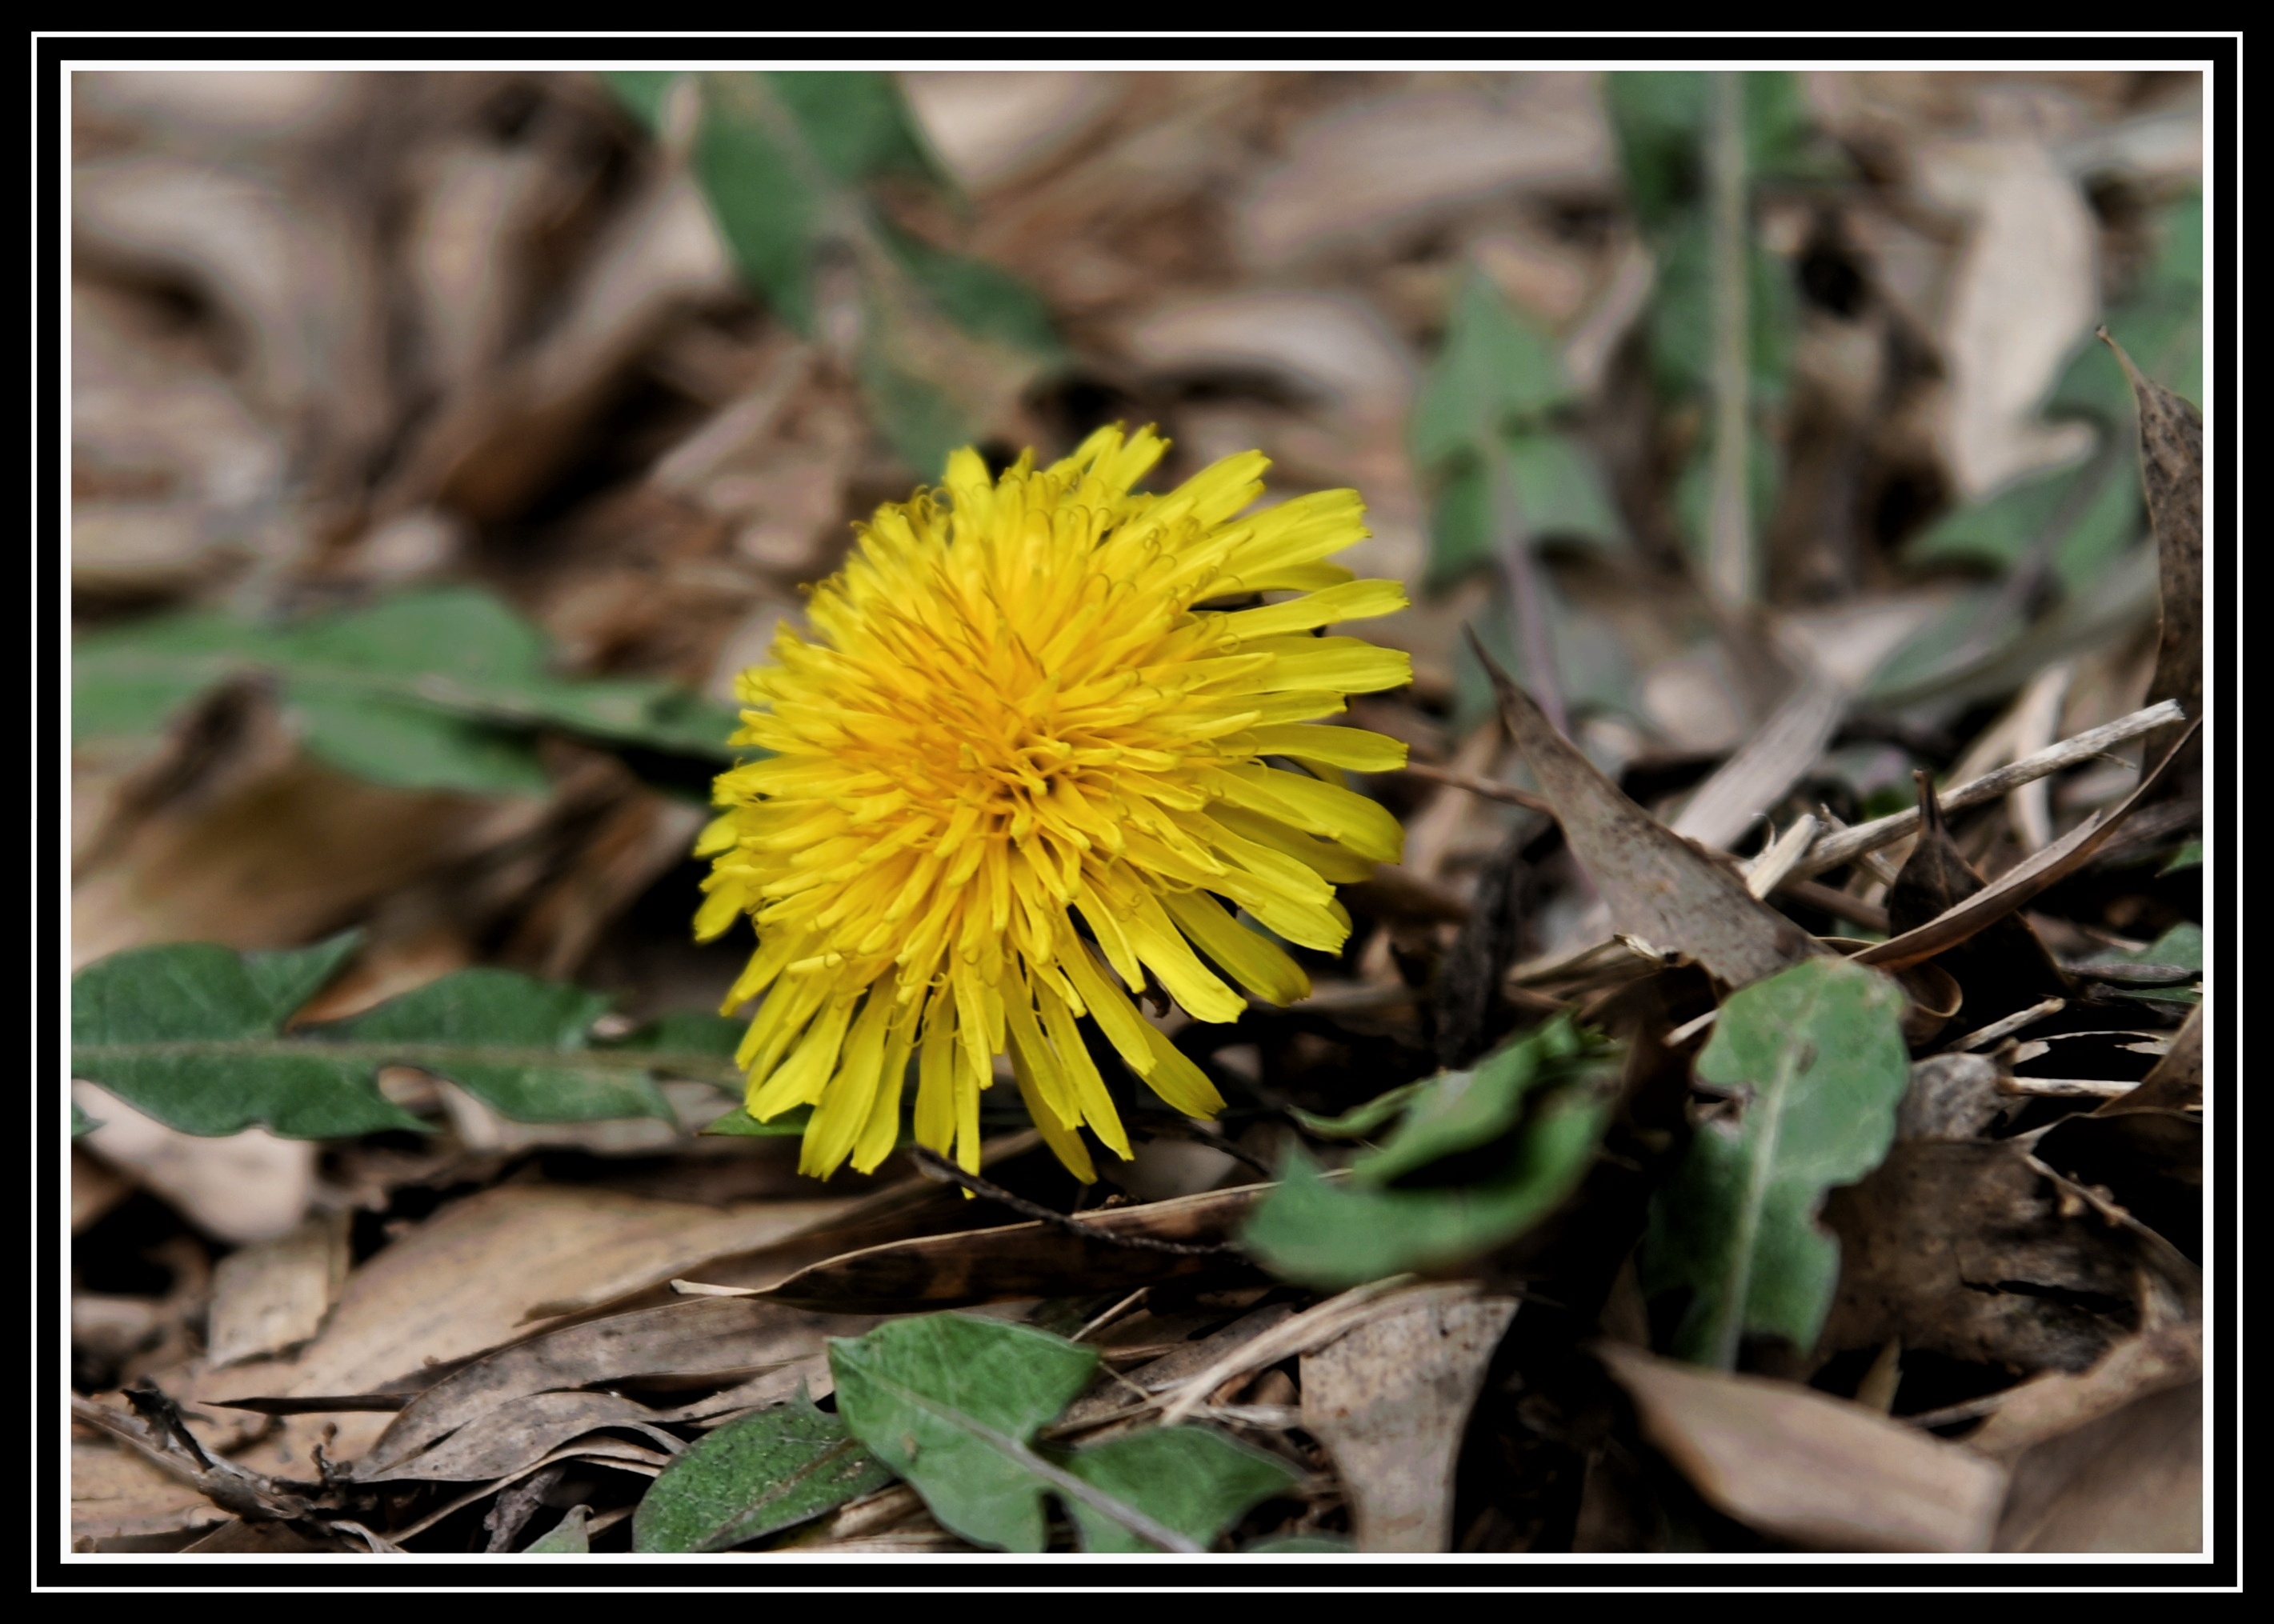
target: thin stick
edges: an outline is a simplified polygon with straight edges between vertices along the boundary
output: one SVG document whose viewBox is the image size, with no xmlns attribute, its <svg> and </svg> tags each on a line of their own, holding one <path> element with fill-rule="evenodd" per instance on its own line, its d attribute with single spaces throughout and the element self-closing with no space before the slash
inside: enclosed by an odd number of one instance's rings
<svg viewBox="0 0 2274 1624">
<path fill-rule="evenodd" d="M 911 1156 L 924 1177 L 959 1186 L 981 1198 L 1077 1236 L 1108 1245 L 1184 1256 L 1236 1255 L 1239 1249 L 1227 1243 L 1193 1244 L 1168 1241 L 1145 1236 L 1123 1234 L 1109 1230 L 1030 1201 L 973 1174 L 921 1146 L 912 1147 Z"/>
<path fill-rule="evenodd" d="M 1472 774 L 1433 765 L 1409 762 L 1404 771 L 1412 776 L 1468 792 L 1487 799 L 1555 816 L 1555 807 L 1547 798 Z"/>
<path fill-rule="evenodd" d="M 1941 793 L 1940 805 L 1948 813 L 1999 800 L 2017 788 L 2098 756 L 2115 746 L 2162 726 L 2186 720 L 2185 712 L 2175 701 L 2167 700 L 2065 741 Z M 1864 853 L 1874 851 L 1916 833 L 1920 816 L 1916 807 L 1856 827 L 1829 833 L 1818 839 L 1793 871 L 1804 878 L 1848 863 Z"/>
<path fill-rule="evenodd" d="M 1883 934 L 1888 931 L 1891 925 L 1885 907 L 1811 880 L 1792 878 L 1789 875 L 1776 886 L 1776 893 L 1835 917 Z"/>
<path fill-rule="evenodd" d="M 2066 999 L 2051 997 L 2023 1010 L 2016 1011 L 1962 1037 L 1945 1047 L 1950 1052 L 1971 1052 L 1978 1050 L 2067 1007 Z"/>
</svg>

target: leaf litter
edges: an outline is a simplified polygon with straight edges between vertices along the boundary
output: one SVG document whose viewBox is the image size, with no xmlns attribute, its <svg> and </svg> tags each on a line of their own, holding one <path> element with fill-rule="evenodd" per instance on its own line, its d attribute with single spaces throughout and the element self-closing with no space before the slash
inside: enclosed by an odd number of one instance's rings
<svg viewBox="0 0 2274 1624">
<path fill-rule="evenodd" d="M 1962 75 L 1196 75 L 523 74 L 85 77 L 75 112 L 74 716 L 73 1548 L 198 1553 L 2007 1551 L 2189 1550 L 2202 1538 L 2203 538 L 2199 178 L 2141 134 L 2200 117 L 2180 87 L 2084 73 L 2045 82 L 2028 139 Z M 832 1189 L 797 1177 L 791 1142 L 738 1110 L 733 953 L 690 946 L 700 798 L 727 749 L 733 682 L 844 554 L 849 522 L 929 478 L 953 445 L 1050 455 L 1107 421 L 1161 423 L 1180 479 L 1231 447 L 1261 446 L 1290 494 L 1355 484 L 1372 509 L 1364 565 L 1416 599 L 1382 628 L 1415 677 L 1352 718 L 1407 743 L 1412 770 L 1349 776 L 1406 828 L 1406 863 L 1347 887 L 1348 948 L 1298 953 L 1314 996 L 1163 1036 L 1229 1103 L 1209 1125 L 1120 1100 L 1135 1158 L 1077 1186 L 990 1092 L 976 1174 L 903 1152 Z M 231 104 L 275 94 L 256 134 Z"/>
</svg>

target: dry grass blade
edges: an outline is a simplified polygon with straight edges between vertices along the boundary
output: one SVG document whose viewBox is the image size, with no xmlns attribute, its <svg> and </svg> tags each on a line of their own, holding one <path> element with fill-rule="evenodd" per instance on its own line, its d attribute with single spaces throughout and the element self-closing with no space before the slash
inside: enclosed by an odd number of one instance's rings
<svg viewBox="0 0 2274 1624">
<path fill-rule="evenodd" d="M 2190 713 L 2173 701 L 2165 701 L 2072 737 L 2036 754 L 1941 793 L 1940 803 L 1945 812 L 1955 812 L 2001 799 L 2021 786 L 2100 756 L 2117 745 L 2165 726 L 2184 722 Z M 1914 808 L 1821 836 L 1793 871 L 1804 877 L 1841 866 L 1916 834 L 1919 826 L 1919 813 Z"/>
<path fill-rule="evenodd" d="M 1383 1312 L 1381 1304 L 1414 1284 L 1412 1275 L 1396 1275 L 1345 1291 L 1237 1347 L 1183 1383 L 1161 1415 L 1161 1425 L 1175 1425 L 1202 1406 L 1216 1391 L 1232 1378 L 1261 1369 L 1291 1355 L 1310 1351 Z M 1473 1284 L 1419 1288 L 1449 1300 L 1461 1300 L 1477 1294 Z"/>
<path fill-rule="evenodd" d="M 1648 815 L 1555 730 L 1532 700 L 1497 665 L 1471 635 L 1472 646 L 1492 678 L 1503 720 L 1555 808 L 1567 840 L 1608 904 L 1615 928 L 1689 956 L 1731 987 L 1758 980 L 1820 950 L 1805 932 L 1751 894 L 1744 883 Z"/>
<path fill-rule="evenodd" d="M 1855 960 L 1894 971 L 1921 962 L 1967 940 L 2014 912 L 2030 899 L 2084 865 L 2128 817 L 2159 791 L 2201 725 L 2192 724 L 2180 741 L 2120 805 L 2094 818 L 2010 870 L 1995 882 L 1924 924 L 1856 954 Z"/>
</svg>

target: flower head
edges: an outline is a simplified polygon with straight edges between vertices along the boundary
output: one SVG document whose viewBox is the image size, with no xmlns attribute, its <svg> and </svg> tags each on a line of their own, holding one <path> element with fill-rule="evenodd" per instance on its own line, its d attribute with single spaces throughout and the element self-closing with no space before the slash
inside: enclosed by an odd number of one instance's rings
<svg viewBox="0 0 2274 1624">
<path fill-rule="evenodd" d="M 1231 1021 L 1252 996 L 1278 1004 L 1306 995 L 1308 978 L 1274 939 L 1339 951 L 1351 925 L 1332 889 L 1399 856 L 1403 831 L 1386 809 L 1340 784 L 1340 770 L 1385 771 L 1404 763 L 1404 746 L 1373 733 L 1315 724 L 1344 710 L 1343 696 L 1404 684 L 1409 657 L 1318 628 L 1403 606 L 1404 590 L 1322 561 L 1367 534 L 1355 491 L 1327 491 L 1239 517 L 1261 492 L 1260 453 L 1227 457 L 1164 495 L 1132 493 L 1166 447 L 1149 429 L 1127 438 L 1103 429 L 1063 462 L 1036 470 L 1029 455 L 993 481 L 970 449 L 950 457 L 943 487 L 877 510 L 842 572 L 814 590 L 809 635 L 779 631 L 769 663 L 742 674 L 743 742 L 773 754 L 721 774 L 698 854 L 715 858 L 696 930 L 706 940 L 749 913 L 759 945 L 725 1007 L 765 995 L 737 1056 L 749 1076 L 749 1112 L 762 1120 L 810 1103 L 801 1169 L 873 1169 L 896 1143 L 904 1079 L 915 1060 L 917 1141 L 977 1168 L 979 1098 L 1004 1054 L 1033 1120 L 1060 1159 L 1084 1181 L 1095 1177 L 1079 1126 L 1126 1158 L 1129 1141 L 1077 1022 L 1087 1014 L 1133 1071 L 1178 1112 L 1208 1117 L 1224 1103 L 1204 1074 L 1141 1015 L 1131 995 L 1157 986 L 1197 1019 Z"/>
</svg>

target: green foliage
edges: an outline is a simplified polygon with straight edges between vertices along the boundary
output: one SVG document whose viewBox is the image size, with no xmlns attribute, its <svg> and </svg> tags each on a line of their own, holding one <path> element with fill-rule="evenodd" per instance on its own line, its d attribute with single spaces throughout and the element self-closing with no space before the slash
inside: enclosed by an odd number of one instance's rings
<svg viewBox="0 0 2274 1624">
<path fill-rule="evenodd" d="M 671 683 L 650 680 L 576 680 L 554 674 L 543 634 L 493 597 L 474 588 L 444 587 L 403 593 L 375 603 L 289 625 L 260 624 L 200 612 L 136 624 L 79 639 L 73 658 L 73 738 L 150 733 L 201 695 L 230 680 L 266 676 L 312 756 L 342 770 L 388 786 L 485 794 L 544 793 L 548 784 L 535 751 L 534 732 L 552 728 L 607 744 L 726 761 L 736 715 Z"/>
<path fill-rule="evenodd" d="M 1492 568 L 1502 547 L 1520 534 L 1528 547 L 1551 539 L 1600 547 L 1617 542 L 1623 531 L 1590 453 L 1562 421 L 1577 396 L 1553 343 L 1509 304 L 1482 272 L 1472 272 L 1456 301 L 1442 348 L 1423 383 L 1408 430 L 1414 460 L 1433 487 L 1427 581 L 1440 590 L 1474 571 Z M 1587 670 L 1577 646 L 1590 643 L 1583 614 L 1562 598 L 1549 571 L 1533 570 L 1546 619 L 1566 631 L 1547 652 L 1570 693 L 1615 698 L 1626 673 Z M 1502 615 L 1480 628 L 1498 658 L 1523 670 L 1512 616 Z M 1475 704 L 1464 703 L 1465 715 L 1489 709 L 1478 672 Z"/>
<path fill-rule="evenodd" d="M 1653 1293 L 1687 1287 L 1691 1297 L 1674 1338 L 1674 1352 L 1694 1362 L 1731 1369 L 1743 1333 L 1780 1335 L 1804 1351 L 1812 1346 L 1837 1284 L 1839 1246 L 1813 1217 L 1827 1187 L 1864 1177 L 1886 1156 L 1909 1070 L 1900 1026 L 1901 995 L 1892 981 L 1867 967 L 1823 956 L 1808 960 L 1730 996 L 1696 1068 L 1700 1079 L 1731 1091 L 1735 1113 L 1700 1123 L 1683 1163 L 1653 1199 L 1643 1254 L 1645 1287 Z"/>
<path fill-rule="evenodd" d="M 1904 558 L 1915 566 L 1961 560 L 2001 573 L 2044 569 L 2063 596 L 2046 620 L 2065 616 L 2075 628 L 2067 641 L 2082 643 L 2099 629 L 2097 606 L 2122 599 L 2127 607 L 2139 583 L 2153 591 L 2153 566 L 2136 546 L 2146 529 L 2135 450 L 2133 393 L 2112 351 L 2090 334 L 2080 335 L 2073 356 L 2045 404 L 2048 418 L 2089 421 L 2101 435 L 2098 452 L 2069 467 L 2032 476 L 1945 516 L 1910 540 Z M 2105 324 L 2145 374 L 2190 400 L 2200 401 L 2202 376 L 2202 199 L 2191 194 L 2170 204 L 2155 224 L 2156 251 L 2133 289 L 2108 310 Z M 1906 704 L 1932 695 L 1960 703 L 1973 694 L 1977 666 L 1994 656 L 1999 678 L 2009 665 L 2062 657 L 2027 644 L 2017 603 L 1992 592 L 1960 603 L 1897 651 L 1873 682 L 1875 700 Z"/>
<path fill-rule="evenodd" d="M 2202 864 L 2203 848 L 2202 840 L 2198 838 L 2184 843 L 2158 870 L 2159 876 L 2190 868 L 2199 868 Z"/>
<path fill-rule="evenodd" d="M 285 1029 L 292 1015 L 339 970 L 358 944 L 350 934 L 305 950 L 243 953 L 207 943 L 129 950 L 89 966 L 73 978 L 72 1075 L 100 1084 L 149 1116 L 185 1132 L 223 1136 L 259 1124 L 289 1138 L 333 1138 L 425 1125 L 379 1093 L 375 1079 L 382 1064 L 413 1065 L 446 1079 L 510 1118 L 551 1123 L 645 1116 L 674 1120 L 654 1078 L 681 1074 L 735 1087 L 739 1076 L 712 1052 L 662 1049 L 652 1041 L 594 1048 L 587 1034 L 608 1002 L 599 995 L 492 968 L 462 970 L 345 1021 Z"/>
<path fill-rule="evenodd" d="M 1980 503 L 1953 512 L 1913 538 L 1906 551 L 1909 560 L 1921 564 L 1953 560 L 1982 565 L 2002 573 L 2019 565 L 2037 548 L 2046 549 L 2054 576 L 2071 593 L 2090 585 L 2142 532 L 2143 509 L 2137 481 L 2119 457 L 2105 456 L 2082 465 L 2033 475 Z"/>
<path fill-rule="evenodd" d="M 940 1523 L 975 1544 L 1009 1551 L 1040 1552 L 1046 1543 L 1043 1496 L 1054 1494 L 1072 1516 L 1088 1551 L 1133 1552 L 1162 1548 L 1163 1533 L 1209 1545 L 1250 1506 L 1288 1487 L 1296 1474 L 1276 1459 L 1200 1427 L 1156 1429 L 1073 1453 L 1047 1449 L 1034 1442 L 1036 1432 L 1090 1382 L 1098 1366 L 1096 1351 L 1029 1327 L 945 1313 L 892 1321 L 857 1340 L 832 1342 L 830 1355 L 840 1413 L 854 1436 L 921 1493 Z"/>
<path fill-rule="evenodd" d="M 857 370 L 870 412 L 899 453 L 922 475 L 936 475 L 947 453 L 983 432 L 1004 380 L 1024 380 L 1064 358 L 1046 304 L 1028 288 L 998 267 L 925 243 L 894 227 L 875 206 L 873 184 L 893 175 L 939 190 L 945 184 L 890 75 L 870 71 L 705 73 L 700 77 L 701 111 L 693 153 L 694 171 L 744 278 L 785 321 L 809 336 L 817 331 L 817 275 L 832 260 L 850 266 L 857 280 L 861 335 Z M 617 94 L 636 108 L 660 102 L 662 93 L 647 85 L 617 85 Z"/>
<path fill-rule="evenodd" d="M 638 1506 L 634 1516 L 633 1549 L 644 1553 L 697 1553 L 727 1549 L 803 1522 L 890 1483 L 892 1475 L 850 1435 L 840 1416 L 822 1411 L 802 1393 L 793 1403 L 754 1414 L 711 1432 L 664 1470 Z"/>
<path fill-rule="evenodd" d="M 72 1136 L 74 1139 L 102 1124 L 100 1120 L 88 1116 L 75 1101 L 72 1106 Z"/>
<path fill-rule="evenodd" d="M 1617 1061 L 1611 1047 L 1562 1018 L 1495 1051 L 1470 1071 L 1441 1074 L 1403 1099 L 1404 1121 L 1382 1147 L 1353 1161 L 1346 1183 L 1332 1183 L 1300 1149 L 1291 1150 L 1280 1185 L 1260 1204 L 1241 1244 L 1275 1273 L 1312 1286 L 1340 1289 L 1405 1271 L 1450 1268 L 1514 1239 L 1561 1207 L 1584 1179 L 1608 1121 Z"/>
</svg>

